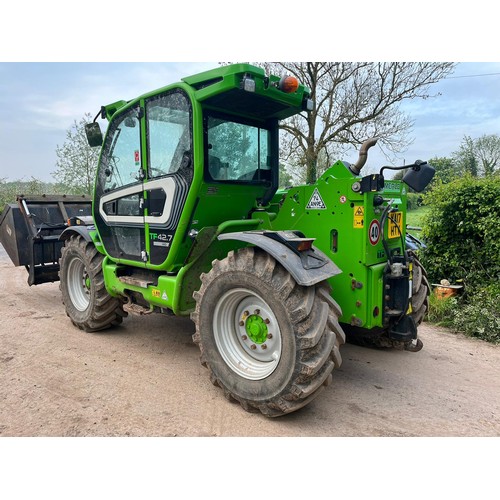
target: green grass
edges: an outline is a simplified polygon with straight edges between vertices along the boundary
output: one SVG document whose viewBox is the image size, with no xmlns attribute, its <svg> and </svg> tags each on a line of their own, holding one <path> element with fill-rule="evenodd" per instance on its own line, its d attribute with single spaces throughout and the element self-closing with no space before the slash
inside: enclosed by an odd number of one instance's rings
<svg viewBox="0 0 500 500">
<path fill-rule="evenodd" d="M 425 215 L 430 211 L 430 207 L 426 206 L 422 206 L 415 210 L 411 210 L 407 212 L 407 225 L 419 227 L 422 227 L 422 221 Z"/>
</svg>

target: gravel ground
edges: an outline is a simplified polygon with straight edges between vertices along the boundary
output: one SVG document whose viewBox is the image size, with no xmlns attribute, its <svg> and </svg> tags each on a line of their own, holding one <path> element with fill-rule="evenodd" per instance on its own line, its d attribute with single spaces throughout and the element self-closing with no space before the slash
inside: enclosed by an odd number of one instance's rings
<svg viewBox="0 0 500 500">
<path fill-rule="evenodd" d="M 207 370 L 200 365 L 198 348 L 191 342 L 194 326 L 190 319 L 153 315 L 145 317 L 129 316 L 119 328 L 102 333 L 85 333 L 72 326 L 64 311 L 57 283 L 28 287 L 26 270 L 14 266 L 3 251 L 0 257 L 0 402 L 0 436 L 262 436 L 344 437 L 349 436 L 498 436 L 500 432 L 500 347 L 424 324 L 418 332 L 425 345 L 419 353 L 365 348 L 348 344 L 342 348 L 343 364 L 334 374 L 334 381 L 313 403 L 296 413 L 275 420 L 248 413 L 225 399 L 221 391 L 210 383 Z"/>
<path fill-rule="evenodd" d="M 221 472 L 213 468 L 228 456 L 238 458 L 225 463 L 227 481 L 266 458 L 261 448 L 279 450 L 279 460 L 272 462 L 275 475 L 280 475 L 280 465 L 287 464 L 282 474 L 297 466 L 297 454 L 314 461 L 318 479 L 314 484 L 298 481 L 291 493 L 320 495 L 319 485 L 329 485 L 336 460 L 341 460 L 343 475 L 370 463 L 365 477 L 379 470 L 394 483 L 400 477 L 404 478 L 403 488 L 412 475 L 418 483 L 407 490 L 406 498 L 438 498 L 426 493 L 440 491 L 457 499 L 464 492 L 479 498 L 490 498 L 488 479 L 496 473 L 487 471 L 497 462 L 484 456 L 492 449 L 498 454 L 498 439 L 486 440 L 486 448 L 469 448 L 471 440 L 438 440 L 438 448 L 433 440 L 399 440 L 365 441 L 338 439 L 349 437 L 454 437 L 497 438 L 500 434 L 500 347 L 424 324 L 418 332 L 425 346 L 419 353 L 371 349 L 348 344 L 342 347 L 343 364 L 334 374 L 333 383 L 309 406 L 293 414 L 276 419 L 248 413 L 225 399 L 221 391 L 210 383 L 207 370 L 200 365 L 198 348 L 191 342 L 194 326 L 189 319 L 156 315 L 126 318 L 122 326 L 109 332 L 90 334 L 75 329 L 65 314 L 57 283 L 28 287 L 26 269 L 14 267 L 0 246 L 0 437 L 132 437 L 331 438 L 335 439 L 267 440 L 159 440 L 147 441 L 146 447 L 132 448 L 132 454 L 148 464 L 146 481 L 135 489 L 108 483 L 109 491 L 136 498 L 151 491 L 144 485 L 162 485 L 166 465 L 176 471 L 193 493 L 217 492 L 220 486 L 202 486 L 203 481 L 191 484 L 192 471 L 209 482 Z M 57 484 L 75 483 L 78 465 L 102 480 L 114 466 L 140 477 L 140 467 L 131 469 L 134 458 L 121 439 L 113 440 L 115 455 L 94 447 L 86 440 L 35 440 L 17 440 L 3 439 L 0 466 L 15 478 L 16 491 L 26 491 L 27 485 L 34 485 L 29 497 L 38 496 L 39 486 L 54 492 L 54 464 L 43 460 L 56 448 Z M 372 485 L 354 480 L 356 492 L 370 495 Z M 486 493 L 478 496 L 478 482 L 471 480 L 477 467 L 483 477 L 480 489 Z M 421 470 L 435 482 L 431 490 L 421 484 Z M 280 495 L 283 486 L 274 479 L 270 491 Z M 25 467 L 31 466 L 31 482 L 23 483 Z M 90 484 L 77 491 L 96 496 Z M 385 489 L 384 499 L 401 498 Z M 190 465 L 196 455 L 205 466 Z M 147 460 L 156 453 L 161 453 L 162 460 Z M 458 477 L 452 484 L 447 482 L 458 469 Z M 238 496 L 250 499 L 251 488 Z M 328 455 L 327 461 L 315 458 Z M 28 497 L 12 495 L 8 499 Z"/>
</svg>

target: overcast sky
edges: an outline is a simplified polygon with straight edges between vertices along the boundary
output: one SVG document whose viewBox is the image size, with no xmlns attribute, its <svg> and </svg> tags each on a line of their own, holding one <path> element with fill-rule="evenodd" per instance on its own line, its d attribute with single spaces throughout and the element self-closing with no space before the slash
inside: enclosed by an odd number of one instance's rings
<svg viewBox="0 0 500 500">
<path fill-rule="evenodd" d="M 135 63 L 28 63 L 0 63 L 0 178 L 29 180 L 32 176 L 43 181 L 53 181 L 51 174 L 55 169 L 56 158 L 55 148 L 64 143 L 66 131 L 87 112 L 95 116 L 101 106 L 121 99 L 127 100 L 149 91 L 179 80 L 185 76 L 217 66 L 217 62 Z M 478 137 L 484 134 L 500 134 L 500 63 L 474 63 L 459 63 L 451 77 L 432 86 L 431 92 L 440 95 L 431 99 L 404 102 L 403 108 L 415 122 L 411 135 L 414 142 L 399 159 L 399 164 L 410 163 L 417 159 L 427 160 L 437 156 L 449 156 L 457 149 L 465 136 Z M 370 151 L 368 167 L 377 169 L 388 162 L 377 146 Z M 354 151 L 342 160 L 355 161 L 358 153 Z"/>
</svg>

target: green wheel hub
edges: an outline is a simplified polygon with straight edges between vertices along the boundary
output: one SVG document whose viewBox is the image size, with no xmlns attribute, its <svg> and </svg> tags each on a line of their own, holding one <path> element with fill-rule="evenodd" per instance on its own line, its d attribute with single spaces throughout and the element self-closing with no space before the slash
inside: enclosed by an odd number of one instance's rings
<svg viewBox="0 0 500 500">
<path fill-rule="evenodd" d="M 261 344 L 265 342 L 268 336 L 268 329 L 265 321 L 260 315 L 256 313 L 251 315 L 247 317 L 245 324 L 245 328 L 249 338 L 257 344 Z"/>
</svg>

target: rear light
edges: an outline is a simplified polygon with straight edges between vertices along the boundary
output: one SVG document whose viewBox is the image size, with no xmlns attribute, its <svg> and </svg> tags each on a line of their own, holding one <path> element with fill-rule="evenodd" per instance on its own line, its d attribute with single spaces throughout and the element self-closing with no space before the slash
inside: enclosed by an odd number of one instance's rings
<svg viewBox="0 0 500 500">
<path fill-rule="evenodd" d="M 298 243 L 297 248 L 298 251 L 301 252 L 308 250 L 310 250 L 312 247 L 313 239 L 309 239 L 311 240 L 305 240 Z"/>
</svg>

